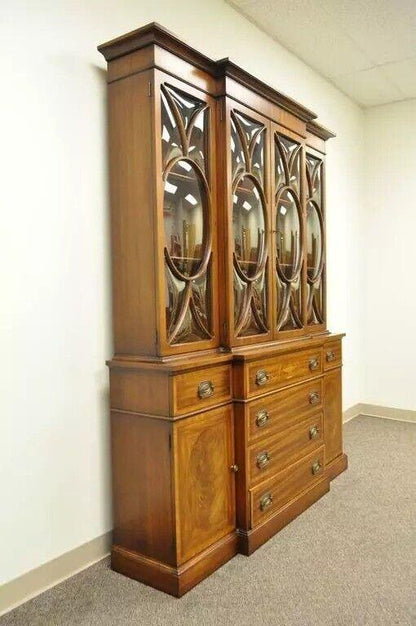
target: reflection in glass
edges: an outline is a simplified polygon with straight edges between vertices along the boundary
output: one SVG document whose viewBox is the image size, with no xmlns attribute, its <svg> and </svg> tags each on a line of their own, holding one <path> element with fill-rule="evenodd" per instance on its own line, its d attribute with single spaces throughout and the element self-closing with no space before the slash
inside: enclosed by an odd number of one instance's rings
<svg viewBox="0 0 416 626">
<path fill-rule="evenodd" d="M 234 269 L 234 303 L 235 326 L 238 331 L 238 336 L 248 336 L 257 334 L 267 332 L 266 303 L 266 295 L 265 272 L 261 273 L 258 279 L 253 282 L 249 288 L 252 294 L 250 306 L 246 309 L 246 292 L 248 288 L 246 283 L 242 281 Z"/>
<path fill-rule="evenodd" d="M 166 248 L 175 266 L 184 276 L 193 276 L 197 271 L 202 258 L 204 229 L 203 218 L 203 191 L 192 164 L 188 161 L 180 160 L 171 169 L 166 179 L 164 187 L 164 221 Z"/>
<path fill-rule="evenodd" d="M 308 201 L 307 206 L 307 272 L 309 278 L 315 278 L 319 272 L 322 256 L 322 242 L 321 225 L 316 205 L 312 201 Z"/>
<path fill-rule="evenodd" d="M 301 229 L 298 208 L 293 194 L 289 189 L 285 188 L 279 197 L 277 205 L 276 222 L 276 251 L 280 269 L 286 278 L 290 279 L 297 273 L 301 254 Z"/>
<path fill-rule="evenodd" d="M 258 270 L 258 264 L 264 247 L 265 233 L 264 210 L 259 190 L 251 177 L 243 176 L 238 183 L 233 196 L 233 221 L 234 247 L 235 255 L 244 274 L 249 277 L 253 277 Z"/>
<path fill-rule="evenodd" d="M 210 290 L 207 284 L 207 276 L 211 273 L 209 272 L 192 281 L 192 303 L 185 310 L 185 314 L 172 342 L 174 344 L 188 342 L 199 341 L 208 337 L 205 329 L 210 328 L 211 324 L 210 314 L 211 308 L 211 303 L 206 299 L 209 298 Z M 184 282 L 176 279 L 168 267 L 166 267 L 166 282 L 167 286 L 166 295 L 166 318 L 169 335 L 171 334 L 178 321 L 181 310 L 181 302 L 185 286 Z M 196 322 L 199 318 L 203 322 L 202 326 Z"/>
</svg>

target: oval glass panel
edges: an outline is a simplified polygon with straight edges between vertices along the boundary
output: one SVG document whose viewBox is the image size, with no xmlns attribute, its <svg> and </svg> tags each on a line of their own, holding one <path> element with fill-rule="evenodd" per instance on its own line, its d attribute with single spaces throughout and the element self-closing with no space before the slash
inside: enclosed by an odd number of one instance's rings
<svg viewBox="0 0 416 626">
<path fill-rule="evenodd" d="M 264 210 L 259 190 L 253 180 L 247 176 L 243 176 L 240 180 L 234 192 L 233 201 L 233 221 L 234 249 L 236 257 L 243 272 L 247 277 L 251 277 L 256 274 L 262 251 L 264 249 L 265 233 L 265 227 Z"/>
<path fill-rule="evenodd" d="M 198 271 L 204 252 L 204 226 L 205 196 L 203 183 L 190 162 L 185 160 L 179 160 L 170 170 L 164 184 L 164 207 L 163 211 L 166 248 L 175 267 L 185 276 L 194 276 Z"/>
<path fill-rule="evenodd" d="M 278 198 L 276 218 L 276 253 L 280 269 L 284 276 L 288 279 L 292 279 L 296 273 L 298 269 L 301 256 L 301 229 L 298 208 L 294 195 L 289 189 L 284 189 Z"/>
<path fill-rule="evenodd" d="M 322 258 L 322 237 L 321 224 L 317 208 L 313 202 L 309 201 L 307 204 L 307 272 L 309 278 L 313 279 L 319 274 Z"/>
</svg>

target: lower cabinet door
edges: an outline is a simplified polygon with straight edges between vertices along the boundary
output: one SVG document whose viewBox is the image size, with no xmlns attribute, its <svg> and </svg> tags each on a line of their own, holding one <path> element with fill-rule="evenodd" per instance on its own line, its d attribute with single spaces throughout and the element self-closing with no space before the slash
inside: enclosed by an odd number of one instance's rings
<svg viewBox="0 0 416 626">
<path fill-rule="evenodd" d="M 173 442 L 175 491 L 176 538 L 178 562 L 180 564 L 188 560 L 230 532 L 235 528 L 235 481 L 232 469 L 234 459 L 232 406 L 229 406 L 205 412 L 199 415 L 181 420 L 174 424 L 174 438 Z"/>
<path fill-rule="evenodd" d="M 342 370 L 339 368 L 325 374 L 324 385 L 324 434 L 326 461 L 327 465 L 342 453 Z"/>
</svg>

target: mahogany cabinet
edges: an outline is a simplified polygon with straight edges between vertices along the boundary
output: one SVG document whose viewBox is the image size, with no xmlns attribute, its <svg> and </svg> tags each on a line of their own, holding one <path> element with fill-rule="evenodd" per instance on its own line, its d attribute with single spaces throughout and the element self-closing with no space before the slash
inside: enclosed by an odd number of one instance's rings
<svg viewBox="0 0 416 626">
<path fill-rule="evenodd" d="M 236 553 L 250 553 L 329 490 L 329 481 L 346 468 L 348 462 L 342 448 L 341 386 L 342 336 L 330 334 L 326 327 L 325 243 L 325 141 L 335 135 L 316 123 L 314 113 L 253 77 L 227 59 L 215 62 L 198 52 L 155 23 L 151 24 L 98 47 L 108 62 L 108 99 L 112 249 L 114 356 L 109 364 L 110 376 L 114 525 L 112 567 L 116 570 L 179 597 Z"/>
</svg>

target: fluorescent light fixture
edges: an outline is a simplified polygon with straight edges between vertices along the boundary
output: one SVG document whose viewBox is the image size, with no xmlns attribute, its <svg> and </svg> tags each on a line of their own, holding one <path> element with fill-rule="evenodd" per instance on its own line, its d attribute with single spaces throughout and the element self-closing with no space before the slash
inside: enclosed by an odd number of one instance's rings
<svg viewBox="0 0 416 626">
<path fill-rule="evenodd" d="M 253 189 L 253 192 L 257 200 L 259 199 L 259 193 L 257 188 L 255 186 Z"/>
<path fill-rule="evenodd" d="M 280 210 L 280 214 L 284 216 L 287 212 L 287 208 L 283 206 L 281 206 L 279 212 Z"/>
<path fill-rule="evenodd" d="M 233 196 L 233 201 L 235 205 L 238 201 L 238 197 L 235 193 Z"/>
<path fill-rule="evenodd" d="M 231 151 L 234 152 L 235 150 L 235 143 L 233 138 L 231 135 Z"/>
<path fill-rule="evenodd" d="M 198 204 L 198 202 L 194 197 L 192 194 L 187 194 L 189 195 L 185 196 L 185 200 L 186 200 L 191 204 L 194 206 Z"/>
<path fill-rule="evenodd" d="M 179 164 L 179 166 L 183 168 L 185 171 L 189 172 L 192 168 L 192 167 L 188 162 L 184 161 L 180 161 Z"/>
<path fill-rule="evenodd" d="M 167 193 L 171 193 L 172 194 L 176 193 L 178 187 L 172 184 L 167 181 L 165 181 L 165 183 L 164 188 Z"/>
<path fill-rule="evenodd" d="M 252 207 L 251 204 L 246 201 L 244 201 L 242 206 L 248 211 L 250 211 Z"/>
<path fill-rule="evenodd" d="M 168 142 L 170 138 L 170 135 L 165 125 L 163 125 L 162 140 Z"/>
</svg>

